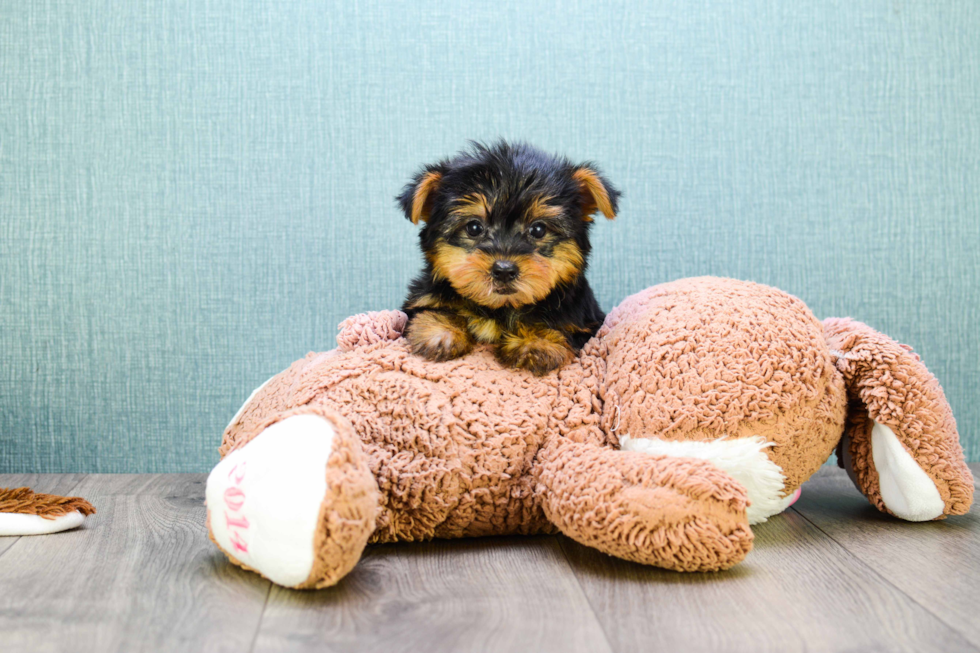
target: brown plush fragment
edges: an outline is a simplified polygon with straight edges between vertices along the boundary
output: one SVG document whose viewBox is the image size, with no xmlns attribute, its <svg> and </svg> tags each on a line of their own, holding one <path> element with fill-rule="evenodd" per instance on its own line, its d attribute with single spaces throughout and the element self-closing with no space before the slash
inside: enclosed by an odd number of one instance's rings
<svg viewBox="0 0 980 653">
<path fill-rule="evenodd" d="M 65 497 L 41 493 L 37 493 L 26 487 L 21 487 L 16 489 L 0 488 L 0 513 L 10 513 L 36 515 L 46 519 L 53 519 L 76 511 L 86 516 L 96 513 L 96 509 L 88 501 L 79 497 Z"/>
</svg>

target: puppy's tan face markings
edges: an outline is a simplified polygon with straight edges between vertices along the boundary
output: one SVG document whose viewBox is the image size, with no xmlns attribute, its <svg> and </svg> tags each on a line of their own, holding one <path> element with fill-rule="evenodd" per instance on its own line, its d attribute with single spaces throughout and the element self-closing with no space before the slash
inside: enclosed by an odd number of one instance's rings
<svg viewBox="0 0 980 653">
<path fill-rule="evenodd" d="M 550 194 L 526 193 L 515 200 L 492 192 L 472 191 L 451 202 L 449 214 L 435 244 L 425 252 L 432 267 L 434 280 L 447 280 L 459 294 L 487 308 L 518 308 L 541 301 L 560 284 L 572 282 L 581 273 L 585 257 L 564 223 L 565 211 Z M 504 280 L 494 275 L 494 266 L 503 264 L 516 265 L 516 277 Z"/>
<path fill-rule="evenodd" d="M 433 269 L 433 280 L 447 280 L 460 295 L 481 305 L 496 308 L 507 305 L 506 296 L 495 295 L 490 269 L 497 258 L 484 251 L 462 246 L 453 245 L 445 241 L 439 241 L 427 255 Z"/>
<path fill-rule="evenodd" d="M 489 225 L 497 199 L 495 195 L 479 192 L 475 192 L 463 196 L 452 204 L 451 216 L 460 220 L 475 218 Z M 553 223 L 563 216 L 563 208 L 554 203 L 554 197 L 537 195 L 528 201 L 526 207 L 520 215 L 525 227 L 537 221 Z"/>
<path fill-rule="evenodd" d="M 499 257 L 478 249 L 474 250 L 449 244 L 444 241 L 436 245 L 429 258 L 433 268 L 433 279 L 448 281 L 460 295 L 488 308 L 519 307 L 538 302 L 548 295 L 558 284 L 573 281 L 580 272 L 585 259 L 575 241 L 560 242 L 551 249 L 551 256 L 536 254 Z M 501 293 L 493 278 L 492 267 L 498 260 L 507 260 L 516 264 L 519 272 L 515 280 L 509 284 L 509 293 Z"/>
<path fill-rule="evenodd" d="M 555 198 L 548 196 L 535 196 L 529 203 L 524 215 L 524 222 L 529 225 L 537 221 L 555 221 L 563 215 L 563 208 L 553 203 Z"/>
<path fill-rule="evenodd" d="M 452 206 L 452 214 L 462 219 L 469 218 L 475 218 L 487 222 L 493 205 L 492 198 L 488 198 L 486 194 L 475 192 L 465 195 L 454 202 Z"/>
</svg>

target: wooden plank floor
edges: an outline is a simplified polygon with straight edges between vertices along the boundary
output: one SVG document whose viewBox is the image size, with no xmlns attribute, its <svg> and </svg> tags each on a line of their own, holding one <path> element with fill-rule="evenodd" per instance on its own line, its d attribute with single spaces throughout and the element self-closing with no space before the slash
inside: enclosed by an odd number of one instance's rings
<svg viewBox="0 0 980 653">
<path fill-rule="evenodd" d="M 39 491 L 79 494 L 93 501 L 100 512 L 80 529 L 57 535 L 0 539 L 0 651 L 425 651 L 816 651 L 980 651 L 980 522 L 977 512 L 939 522 L 909 525 L 876 513 L 838 470 L 827 468 L 809 482 L 795 508 L 756 527 L 756 548 L 742 565 L 721 574 L 681 574 L 649 568 L 605 556 L 562 537 L 512 537 L 371 546 L 358 566 L 339 586 L 317 592 L 287 591 L 229 564 L 208 541 L 204 527 L 204 475 L 0 475 L 0 486 L 29 485 Z"/>
</svg>

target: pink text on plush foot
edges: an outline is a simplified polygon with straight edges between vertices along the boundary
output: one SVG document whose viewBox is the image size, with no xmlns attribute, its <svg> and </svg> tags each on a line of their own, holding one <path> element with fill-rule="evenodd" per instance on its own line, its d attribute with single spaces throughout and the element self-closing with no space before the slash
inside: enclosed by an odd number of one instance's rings
<svg viewBox="0 0 980 653">
<path fill-rule="evenodd" d="M 245 494 L 240 487 L 246 473 L 246 464 L 243 460 L 232 468 L 229 473 L 228 478 L 232 481 L 233 485 L 225 490 L 224 495 L 225 509 L 224 514 L 229 532 L 229 538 L 233 547 L 239 552 L 248 554 L 248 544 L 243 536 L 247 534 L 249 523 L 246 517 L 241 511 L 245 501 Z"/>
</svg>

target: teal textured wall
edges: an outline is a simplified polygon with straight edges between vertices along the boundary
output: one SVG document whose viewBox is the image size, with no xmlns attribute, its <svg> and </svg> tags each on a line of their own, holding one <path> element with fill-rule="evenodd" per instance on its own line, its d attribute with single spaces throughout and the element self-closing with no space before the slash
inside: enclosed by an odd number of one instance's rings
<svg viewBox="0 0 980 653">
<path fill-rule="evenodd" d="M 251 389 L 308 351 L 333 348 L 336 323 L 350 313 L 397 306 L 419 262 L 413 227 L 398 214 L 392 197 L 418 165 L 459 149 L 468 138 L 517 137 L 601 165 L 625 192 L 620 219 L 596 225 L 591 280 L 604 309 L 645 286 L 684 276 L 715 273 L 773 284 L 804 298 L 818 316 L 852 315 L 915 347 L 942 382 L 953 406 L 970 460 L 980 460 L 980 3 L 961 1 L 655 1 L 339 2 L 241 0 L 0 2 L 0 471 L 204 471 L 214 463 L 221 430 Z"/>
</svg>

